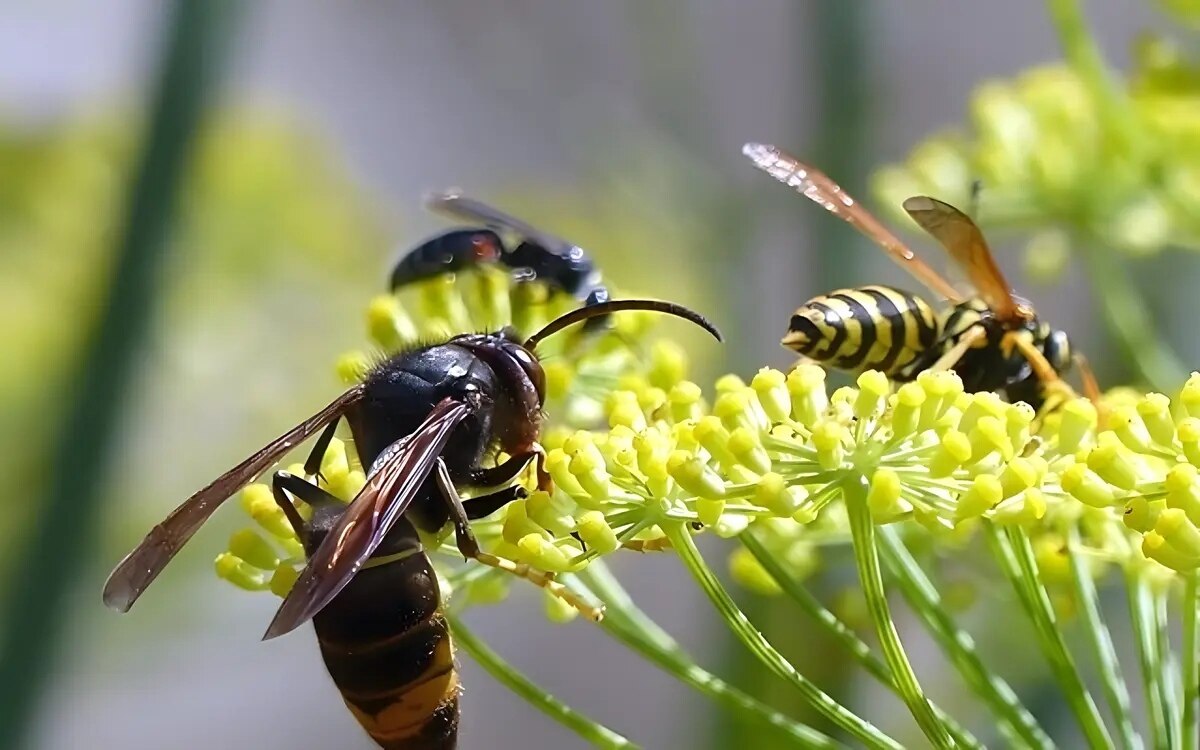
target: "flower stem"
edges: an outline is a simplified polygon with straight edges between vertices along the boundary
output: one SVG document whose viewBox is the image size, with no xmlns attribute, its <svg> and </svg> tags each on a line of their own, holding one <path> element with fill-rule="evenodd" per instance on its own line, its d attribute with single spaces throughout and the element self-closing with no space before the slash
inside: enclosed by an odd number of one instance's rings
<svg viewBox="0 0 1200 750">
<path fill-rule="evenodd" d="M 789 597 L 800 606 L 803 611 L 823 628 L 830 637 L 841 644 L 864 669 L 882 684 L 900 695 L 900 689 L 887 665 L 871 652 L 871 648 L 832 612 L 823 606 L 790 571 L 786 570 L 755 536 L 753 532 L 743 532 L 738 538 Z M 947 713 L 934 704 L 933 709 L 958 746 L 964 748 L 983 748 L 982 744 Z"/>
<path fill-rule="evenodd" d="M 905 652 L 891 615 L 883 582 L 875 536 L 875 524 L 867 503 L 868 483 L 866 478 L 861 476 L 856 480 L 843 483 L 842 490 L 849 518 L 856 564 L 867 606 L 888 665 L 891 670 L 899 692 L 921 730 L 936 748 L 950 748 L 954 746 L 945 726 L 938 718 L 924 694 Z"/>
<path fill-rule="evenodd" d="M 1166 698 L 1167 671 L 1164 656 L 1160 650 L 1156 613 L 1156 596 L 1142 576 L 1135 569 L 1127 572 L 1127 593 L 1141 668 L 1152 747 L 1156 750 L 1174 748 Z"/>
<path fill-rule="evenodd" d="M 1182 600 L 1182 660 L 1183 703 L 1181 724 L 1182 734 L 1181 747 L 1189 748 L 1200 747 L 1200 728 L 1197 724 L 1197 708 L 1200 697 L 1200 653 L 1198 649 L 1197 629 L 1198 589 L 1199 575 L 1193 572 L 1186 575 Z"/>
<path fill-rule="evenodd" d="M 989 521 L 984 527 L 1002 571 L 1009 580 L 1035 629 L 1040 648 L 1050 664 L 1051 669 L 1091 748 L 1113 748 L 1112 740 L 1068 650 L 1062 630 L 1058 626 L 1048 593 L 1041 583 L 1030 541 L 1021 529 L 999 529 Z"/>
<path fill-rule="evenodd" d="M 1133 724 L 1129 695 L 1109 629 L 1104 621 L 1097 591 L 1086 561 L 1080 552 L 1079 531 L 1073 526 L 1069 532 L 1067 549 L 1075 593 L 1081 607 L 1081 616 L 1099 673 L 1110 711 L 1117 724 L 1118 736 L 1122 747 L 1128 750 L 1141 750 L 1143 743 Z"/>
<path fill-rule="evenodd" d="M 821 716 L 852 735 L 867 747 L 900 750 L 901 745 L 870 723 L 848 710 L 798 672 L 766 639 L 753 625 L 732 599 L 703 559 L 690 534 L 681 523 L 667 523 L 662 525 L 685 566 L 711 601 L 726 624 L 748 650 L 775 674 L 798 690 L 807 703 Z"/>
<path fill-rule="evenodd" d="M 638 747 L 626 738 L 569 707 L 529 679 L 490 648 L 455 615 L 447 614 L 447 619 L 452 629 L 454 642 L 470 655 L 493 678 L 536 708 L 574 732 L 595 747 L 615 749 Z"/>
<path fill-rule="evenodd" d="M 947 612 L 935 587 L 901 541 L 893 528 L 882 528 L 879 534 L 883 558 L 908 604 L 923 621 L 930 634 L 950 659 L 969 687 L 1003 723 L 1008 734 L 1023 741 L 1027 747 L 1051 750 L 1055 745 L 1007 682 L 984 664 L 970 635 L 959 628 Z"/>
<path fill-rule="evenodd" d="M 820 732 L 796 721 L 759 701 L 697 665 L 674 639 L 637 607 L 601 561 L 596 561 L 576 575 L 606 606 L 606 616 L 599 626 L 608 634 L 679 680 L 745 719 L 770 726 L 802 747 L 818 750 L 841 750 L 845 746 Z"/>
</svg>

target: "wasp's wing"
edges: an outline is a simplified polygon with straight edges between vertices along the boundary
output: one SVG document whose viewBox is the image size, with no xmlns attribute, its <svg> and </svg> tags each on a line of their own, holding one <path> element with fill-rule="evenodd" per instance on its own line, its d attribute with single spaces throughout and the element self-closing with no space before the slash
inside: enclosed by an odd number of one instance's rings
<svg viewBox="0 0 1200 750">
<path fill-rule="evenodd" d="M 127 611 L 201 526 L 223 502 L 315 432 L 341 416 L 362 396 L 362 388 L 357 386 L 345 392 L 319 412 L 280 436 L 188 498 L 149 532 L 142 542 L 119 563 L 110 575 L 103 590 L 103 599 L 106 605 L 120 611 Z"/>
<path fill-rule="evenodd" d="M 998 267 L 978 226 L 965 214 L 947 203 L 925 196 L 916 196 L 905 200 L 903 207 L 913 219 L 942 245 L 967 274 L 970 281 L 996 317 L 1002 321 L 1011 322 L 1021 317 L 1019 307 L 1006 280 Z"/>
<path fill-rule="evenodd" d="M 447 190 L 440 192 L 427 194 L 424 201 L 427 209 L 463 220 L 481 223 L 495 230 L 512 232 L 557 254 L 565 255 L 575 244 L 540 229 L 487 203 L 466 196 L 455 190 Z"/>
<path fill-rule="evenodd" d="M 853 226 L 882 249 L 905 270 L 935 293 L 953 302 L 962 301 L 962 296 L 955 288 L 924 262 L 898 238 L 827 175 L 791 156 L 774 146 L 748 142 L 743 148 L 743 154 L 752 160 L 757 167 L 778 181 L 793 188 L 831 213 Z"/>
<path fill-rule="evenodd" d="M 313 617 L 348 584 L 417 495 L 446 445 L 452 431 L 471 411 L 471 407 L 460 401 L 445 399 L 439 402 L 416 430 L 392 444 L 377 460 L 366 483 L 310 558 L 264 635 L 264 641 L 289 632 Z"/>
</svg>

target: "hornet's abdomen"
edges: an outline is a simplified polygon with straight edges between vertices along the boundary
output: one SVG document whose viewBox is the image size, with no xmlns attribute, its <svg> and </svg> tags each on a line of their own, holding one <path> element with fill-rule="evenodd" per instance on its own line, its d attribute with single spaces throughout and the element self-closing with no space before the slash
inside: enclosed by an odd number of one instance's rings
<svg viewBox="0 0 1200 750">
<path fill-rule="evenodd" d="M 340 593 L 313 620 L 325 665 L 350 711 L 376 743 L 386 750 L 451 750 L 456 747 L 459 712 L 459 686 L 448 625 L 440 610 L 440 594 L 435 573 L 407 519 L 400 520 L 383 546 L 391 549 L 377 552 Z"/>
<path fill-rule="evenodd" d="M 792 316 L 788 331 L 782 340 L 782 345 L 819 363 L 851 372 L 873 369 L 881 371 L 897 382 L 912 380 L 925 363 L 926 355 L 939 339 L 938 317 L 926 302 L 912 294 L 888 286 L 872 285 L 851 289 L 844 289 L 816 297 L 803 304 Z"/>
</svg>

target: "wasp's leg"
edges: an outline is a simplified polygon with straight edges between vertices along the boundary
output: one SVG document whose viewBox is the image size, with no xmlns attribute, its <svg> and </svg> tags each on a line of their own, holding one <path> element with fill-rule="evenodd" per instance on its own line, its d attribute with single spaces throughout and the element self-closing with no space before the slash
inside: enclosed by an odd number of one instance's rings
<svg viewBox="0 0 1200 750">
<path fill-rule="evenodd" d="M 987 332 L 982 326 L 976 325 L 966 331 L 954 345 L 937 359 L 927 370 L 932 371 L 940 371 L 952 369 L 966 353 L 970 349 L 981 339 L 986 338 Z"/>
<path fill-rule="evenodd" d="M 323 429 L 314 444 L 304 464 L 304 471 L 307 476 L 313 476 L 324 479 L 320 474 L 320 469 L 329 446 L 335 434 L 340 419 L 334 419 Z"/>
<path fill-rule="evenodd" d="M 1002 346 L 1010 346 L 1016 348 L 1026 359 L 1029 363 L 1040 383 L 1046 399 L 1052 398 L 1063 401 L 1076 397 L 1076 393 L 1052 366 L 1045 356 L 1028 338 L 1014 332 L 1006 335 L 1002 342 Z"/>
<path fill-rule="evenodd" d="M 340 506 L 344 504 L 341 500 L 324 489 L 313 484 L 303 478 L 286 471 L 277 471 L 273 476 L 271 485 L 272 495 L 303 544 L 307 531 L 307 526 L 289 495 L 294 495 L 314 508 L 324 505 L 335 504 Z"/>
<path fill-rule="evenodd" d="M 541 468 L 541 464 L 544 459 L 544 453 L 539 446 L 534 449 L 511 457 L 497 466 L 475 470 L 469 473 L 468 481 L 472 486 L 485 487 L 493 487 L 505 484 L 513 480 L 528 466 L 529 462 L 536 457 L 539 462 L 539 472 Z"/>
<path fill-rule="evenodd" d="M 630 540 L 622 544 L 622 548 L 644 553 L 664 551 L 672 547 L 669 537 L 658 537 L 658 538 L 643 540 Z"/>
<path fill-rule="evenodd" d="M 469 517 L 444 461 L 440 457 L 435 464 L 435 475 L 442 494 L 449 508 L 451 520 L 455 527 L 456 545 L 464 557 L 488 566 L 500 569 L 527 580 L 542 588 L 553 596 L 562 600 L 592 621 L 601 621 L 604 607 L 591 604 L 579 594 L 555 580 L 552 574 L 532 568 L 528 564 L 516 562 L 481 550 L 469 526 Z"/>
</svg>

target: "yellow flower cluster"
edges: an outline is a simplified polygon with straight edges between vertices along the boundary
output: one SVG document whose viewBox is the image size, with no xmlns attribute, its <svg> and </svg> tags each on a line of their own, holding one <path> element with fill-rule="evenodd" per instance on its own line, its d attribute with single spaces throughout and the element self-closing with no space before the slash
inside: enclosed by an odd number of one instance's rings
<svg viewBox="0 0 1200 750">
<path fill-rule="evenodd" d="M 966 128 L 934 135 L 916 146 L 904 162 L 877 171 L 874 187 L 882 205 L 906 222 L 898 207 L 907 196 L 929 193 L 969 210 L 973 182 L 981 181 L 979 218 L 990 227 L 1039 228 L 1030 241 L 1030 270 L 1050 278 L 1065 267 L 1069 231 L 1134 254 L 1153 253 L 1169 245 L 1200 249 L 1200 225 L 1195 218 L 1200 202 L 1200 71 L 1164 40 L 1152 39 L 1141 44 L 1126 89 L 1115 92 L 1122 107 L 1101 99 L 1074 70 L 1061 64 L 1034 68 L 1013 79 L 985 82 L 971 95 Z"/>
<path fill-rule="evenodd" d="M 1165 395 L 1114 392 L 1098 407 L 1076 398 L 1040 418 L 1026 403 L 1008 404 L 992 393 L 967 394 L 953 372 L 925 372 L 914 382 L 895 387 L 879 372 L 860 374 L 856 386 L 827 392 L 824 369 L 802 364 L 788 373 L 763 368 L 748 383 L 733 375 L 719 379 L 711 398 L 686 377 L 686 358 L 673 344 L 644 342 L 646 318 L 632 315 L 610 331 L 564 338 L 544 363 L 552 374 L 551 426 L 542 436 L 554 493 L 535 491 L 476 524 L 476 534 L 486 550 L 547 571 L 569 574 L 618 549 L 663 550 L 669 523 L 732 538 L 754 525 L 763 543 L 794 571 L 812 570 L 818 560 L 817 550 L 830 542 L 849 543 L 849 527 L 841 501 L 847 484 L 867 479 L 869 511 L 880 525 L 910 520 L 949 548 L 964 544 L 981 522 L 1020 526 L 1030 534 L 1047 579 L 1068 571 L 1062 552 L 1069 534 L 1077 532 L 1087 554 L 1096 561 L 1157 567 L 1164 575 L 1200 569 L 1200 375 L 1192 376 L 1173 403 Z M 435 279 L 416 290 L 416 316 L 391 295 L 373 300 L 367 318 L 372 339 L 385 351 L 459 330 L 493 328 L 508 315 L 528 331 L 574 303 L 531 285 L 512 285 L 486 270 L 454 280 Z M 264 484 L 245 488 L 240 503 L 258 528 L 239 531 L 217 561 L 217 574 L 243 588 L 286 593 L 303 561 L 302 549 Z M 334 441 L 322 465 L 321 485 L 348 501 L 364 483 L 363 469 L 340 441 Z M 735 553 L 731 565 L 739 580 L 764 592 L 775 586 L 749 554 Z M 338 370 L 349 381 L 361 376 L 370 359 L 359 354 L 343 357 Z M 504 590 L 489 578 L 477 588 L 465 586 L 467 600 L 495 600 Z M 568 425 L 598 414 L 607 421 L 607 429 L 574 429 Z"/>
</svg>

